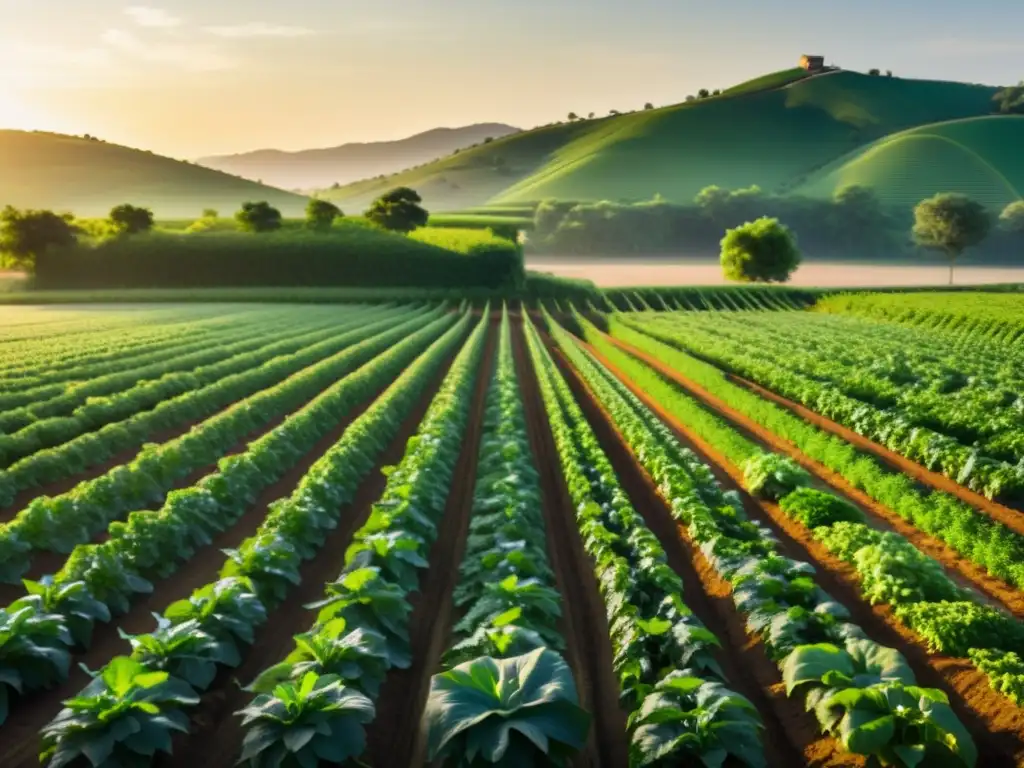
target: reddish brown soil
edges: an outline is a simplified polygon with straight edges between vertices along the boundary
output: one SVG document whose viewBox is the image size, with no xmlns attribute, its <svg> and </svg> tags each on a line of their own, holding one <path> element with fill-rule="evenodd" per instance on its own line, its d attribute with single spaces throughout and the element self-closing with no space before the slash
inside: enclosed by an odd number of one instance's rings
<svg viewBox="0 0 1024 768">
<path fill-rule="evenodd" d="M 468 423 L 436 541 L 431 548 L 428 567 L 421 576 L 420 591 L 411 597 L 413 609 L 410 619 L 410 638 L 413 656 L 410 669 L 390 671 L 377 700 L 377 716 L 368 729 L 366 760 L 376 768 L 406 768 L 424 763 L 426 748 L 425 735 L 419 727 L 429 692 L 432 675 L 439 669 L 441 656 L 448 646 L 453 606 L 452 592 L 457 584 L 472 510 L 474 489 L 488 385 L 497 347 L 496 322 L 493 317 L 473 394 Z"/>
<path fill-rule="evenodd" d="M 1024 535 L 1024 513 L 992 500 L 957 483 L 944 475 L 933 471 L 848 428 L 817 413 L 796 402 L 783 397 L 753 382 L 723 371 L 731 382 L 747 389 L 783 407 L 819 428 L 837 436 L 879 459 L 891 469 L 911 477 L 927 487 L 947 493 L 976 508 L 1020 535 Z"/>
<path fill-rule="evenodd" d="M 523 396 L 529 439 L 539 473 L 550 564 L 555 574 L 557 587 L 562 599 L 563 616 L 561 629 L 566 640 L 566 657 L 573 671 L 581 704 L 593 716 L 587 750 L 576 761 L 577 768 L 616 768 L 627 765 L 629 745 L 626 729 L 626 714 L 619 704 L 620 689 L 613 668 L 613 653 L 604 603 L 601 597 L 592 562 L 585 552 L 576 522 L 574 506 L 561 471 L 557 450 L 544 405 L 538 381 L 530 359 L 520 319 L 513 330 L 513 348 L 519 381 Z"/>
<path fill-rule="evenodd" d="M 175 740 L 175 754 L 156 763 L 166 768 L 227 768 L 234 765 L 244 736 L 240 719 L 232 714 L 247 705 L 253 697 L 239 686 L 249 683 L 265 668 L 283 659 L 294 647 L 293 636 L 309 629 L 316 615 L 303 606 L 322 597 L 325 584 L 335 579 L 342 570 L 345 553 L 354 533 L 366 522 L 373 503 L 379 499 L 387 480 L 381 471 L 383 467 L 396 464 L 402 458 L 408 441 L 415 433 L 450 365 L 451 357 L 403 422 L 398 433 L 366 479 L 360 484 L 352 501 L 343 511 L 337 528 L 331 532 L 317 556 L 303 565 L 300 572 L 301 583 L 292 590 L 285 602 L 270 612 L 267 622 L 257 630 L 256 641 L 246 654 L 242 665 L 229 673 L 222 673 L 202 698 L 199 708 L 193 715 L 190 734 Z"/>
<path fill-rule="evenodd" d="M 683 579 L 685 602 L 723 644 L 718 659 L 732 688 L 747 698 L 757 707 L 765 723 L 764 740 L 765 753 L 770 766 L 815 766 L 819 768 L 841 768 L 864 765 L 863 761 L 842 751 L 833 739 L 820 736 L 813 716 L 806 714 L 798 701 L 786 699 L 777 666 L 769 659 L 762 644 L 746 632 L 744 619 L 732 605 L 730 585 L 716 574 L 682 527 L 675 522 L 654 481 L 643 469 L 605 411 L 570 364 L 549 341 L 549 346 L 627 494 L 665 549 L 670 565 Z"/>
<path fill-rule="evenodd" d="M 671 427 L 678 437 L 710 467 L 723 488 L 739 492 L 749 517 L 768 526 L 780 539 L 782 553 L 786 556 L 815 563 L 818 568 L 816 579 L 819 585 L 850 610 L 853 622 L 862 627 L 872 639 L 896 649 L 906 657 L 921 685 L 941 689 L 948 695 L 953 709 L 974 737 L 979 750 L 979 766 L 1007 766 L 1024 764 L 1024 713 L 991 688 L 985 675 L 964 659 L 955 659 L 930 653 L 917 635 L 902 625 L 887 606 L 870 606 L 861 597 L 858 575 L 853 567 L 835 557 L 811 535 L 807 529 L 789 518 L 776 505 L 753 498 L 742 488 L 743 473 L 710 445 L 689 431 L 687 427 L 634 385 L 625 374 L 603 359 L 604 364 Z M 749 424 L 741 423 L 743 429 L 749 429 Z"/>
<path fill-rule="evenodd" d="M 850 498 L 870 515 L 880 520 L 909 540 L 914 546 L 940 563 L 944 568 L 956 574 L 992 600 L 1001 604 L 1017 618 L 1024 620 L 1024 594 L 1002 580 L 992 576 L 979 566 L 971 562 L 934 537 L 914 527 L 893 511 L 853 486 L 840 475 L 802 453 L 797 447 L 766 429 L 704 389 L 700 385 L 661 362 L 657 358 L 613 337 L 605 336 L 609 341 L 646 363 L 663 377 L 696 399 L 709 409 L 741 429 L 774 451 L 788 455 L 839 494 Z"/>
<path fill-rule="evenodd" d="M 12 707 L 12 714 L 4 726 L 4 747 L 11 745 L 11 751 L 0 753 L 0 766 L 30 766 L 37 747 L 37 733 L 59 710 L 61 701 L 73 695 L 88 683 L 88 677 L 77 665 L 78 661 L 93 669 L 99 668 L 112 657 L 130 652 L 130 645 L 119 636 L 118 628 L 132 635 L 151 631 L 155 624 L 152 614 L 161 611 L 174 601 L 185 598 L 197 588 L 215 580 L 224 562 L 223 548 L 233 548 L 255 533 L 265 518 L 269 503 L 289 495 L 310 467 L 341 437 L 348 425 L 372 404 L 374 397 L 360 405 L 324 437 L 294 466 L 281 478 L 264 491 L 245 515 L 230 528 L 217 536 L 212 544 L 201 549 L 172 576 L 158 583 L 153 593 L 135 602 L 130 611 L 110 624 L 96 624 L 90 649 L 73 661 L 69 679 L 51 691 L 41 692 L 22 704 Z M 316 595 L 289 606 L 297 607 L 316 598 L 334 572 L 315 583 Z M 319 559 L 324 559 L 340 529 L 350 530 L 343 520 L 329 539 Z M 425 397 L 414 413 L 413 432 L 429 402 Z M 281 643 L 306 627 L 301 627 L 268 641 Z M 305 580 L 307 571 L 318 559 L 303 566 L 303 588 L 310 588 Z M 430 387 L 431 397 L 443 377 L 443 372 Z M 365 510 L 353 505 L 363 520 Z M 340 558 L 344 553 L 344 544 L 339 552 L 333 553 Z M 247 678 L 241 676 L 247 683 L 262 667 Z M 394 443 L 389 449 L 389 457 L 396 449 Z M 405 451 L 403 439 L 398 455 Z M 360 487 L 361 493 L 370 480 Z M 268 624 L 276 624 L 273 616 Z M 269 631 L 265 624 L 263 634 Z M 227 759 L 225 766 L 233 764 Z"/>
</svg>

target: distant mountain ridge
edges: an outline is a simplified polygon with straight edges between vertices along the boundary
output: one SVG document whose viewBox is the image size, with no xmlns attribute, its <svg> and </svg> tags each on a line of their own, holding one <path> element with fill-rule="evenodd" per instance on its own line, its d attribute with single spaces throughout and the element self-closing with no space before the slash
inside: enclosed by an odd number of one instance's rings
<svg viewBox="0 0 1024 768">
<path fill-rule="evenodd" d="M 483 142 L 489 138 L 497 139 L 520 132 L 519 128 L 499 123 L 482 123 L 456 128 L 436 128 L 401 140 L 345 144 L 334 147 L 290 152 L 279 150 L 267 149 L 231 155 L 200 158 L 196 162 L 200 165 L 286 189 L 316 189 L 394 173 L 447 156 L 454 152 Z"/>
</svg>

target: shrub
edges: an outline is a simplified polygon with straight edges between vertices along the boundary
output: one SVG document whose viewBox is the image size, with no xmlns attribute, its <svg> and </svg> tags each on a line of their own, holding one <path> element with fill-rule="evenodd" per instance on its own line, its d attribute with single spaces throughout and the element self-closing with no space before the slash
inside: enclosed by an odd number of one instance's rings
<svg viewBox="0 0 1024 768">
<path fill-rule="evenodd" d="M 726 279 L 742 282 L 786 282 L 799 265 L 801 259 L 793 233 L 777 219 L 764 217 L 727 231 L 721 242 L 721 262 Z"/>
<path fill-rule="evenodd" d="M 282 225 L 282 216 L 279 210 L 273 207 L 268 202 L 245 202 L 235 215 L 235 219 L 243 230 L 253 232 L 270 232 L 280 229 Z"/>
<path fill-rule="evenodd" d="M 138 207 L 128 204 L 123 204 L 112 209 L 109 215 L 110 224 L 117 233 L 129 235 L 150 231 L 154 224 L 154 217 L 152 211 L 146 208 Z"/>
<path fill-rule="evenodd" d="M 810 475 L 791 458 L 772 453 L 762 453 L 747 460 L 744 465 L 744 484 L 749 492 L 761 498 L 776 501 L 788 495 L 798 488 L 808 486 L 810 482 Z"/>
<path fill-rule="evenodd" d="M 802 487 L 780 499 L 780 507 L 791 518 L 812 529 L 821 526 L 830 526 L 838 522 L 863 522 L 865 516 L 856 506 L 832 494 L 806 487 Z"/>
</svg>

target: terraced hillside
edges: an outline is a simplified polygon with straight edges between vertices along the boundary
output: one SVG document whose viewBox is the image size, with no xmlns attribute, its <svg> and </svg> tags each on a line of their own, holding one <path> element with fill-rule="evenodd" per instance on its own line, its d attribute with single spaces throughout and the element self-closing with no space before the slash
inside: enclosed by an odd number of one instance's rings
<svg viewBox="0 0 1024 768">
<path fill-rule="evenodd" d="M 793 191 L 819 170 L 860 147 L 899 131 L 929 124 L 990 114 L 996 88 L 959 83 L 868 76 L 852 72 L 833 72 L 792 81 L 786 74 L 767 81 L 767 90 L 741 88 L 738 93 L 646 111 L 526 131 L 383 180 L 362 182 L 329 193 L 335 199 L 350 206 L 362 204 L 387 187 L 404 184 L 418 188 L 429 206 L 438 209 L 463 208 L 486 203 L 513 204 L 555 198 L 568 200 L 649 199 L 658 193 L 671 202 L 690 202 L 705 185 L 738 188 L 756 184 L 768 191 Z"/>
<path fill-rule="evenodd" d="M 487 766 L 822 768 L 941 765 L 956 768 L 1010 768 L 1024 761 L 1024 533 L 1018 408 L 1020 354 L 1009 335 L 936 318 L 815 312 L 765 293 L 756 308 L 597 312 L 592 306 L 470 306 L 469 302 L 122 306 L 6 309 L 0 338 L 0 763 L 4 768 L 371 765 L 380 768 Z M 967 312 L 977 296 L 949 299 Z"/>
</svg>

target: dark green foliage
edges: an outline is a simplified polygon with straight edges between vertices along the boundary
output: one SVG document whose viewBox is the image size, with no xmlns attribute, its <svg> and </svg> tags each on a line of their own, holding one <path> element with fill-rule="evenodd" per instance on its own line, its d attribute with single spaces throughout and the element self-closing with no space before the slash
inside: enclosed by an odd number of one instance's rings
<svg viewBox="0 0 1024 768">
<path fill-rule="evenodd" d="M 270 232 L 280 229 L 282 225 L 282 217 L 280 211 L 266 202 L 245 202 L 235 215 L 235 219 L 243 230 L 251 232 Z"/>
<path fill-rule="evenodd" d="M 1024 80 L 1016 86 L 1010 86 L 996 93 L 992 100 L 995 102 L 997 111 L 1004 114 L 1024 114 Z"/>
<path fill-rule="evenodd" d="M 16 265 L 25 267 L 38 266 L 40 259 L 50 248 L 73 245 L 76 241 L 77 230 L 72 222 L 73 218 L 69 215 L 59 215 L 51 211 L 43 210 L 30 210 L 20 211 L 8 205 L 0 215 L 0 252 L 5 252 L 13 258 Z"/>
<path fill-rule="evenodd" d="M 1000 216 L 1000 226 L 1006 231 L 1018 236 L 1024 235 L 1024 200 L 1019 200 L 1008 205 L 1002 212 Z"/>
<path fill-rule="evenodd" d="M 426 225 L 430 214 L 420 206 L 422 199 L 418 193 L 407 187 L 399 187 L 388 192 L 373 202 L 365 214 L 366 218 L 382 228 L 388 230 L 407 233 Z"/>
<path fill-rule="evenodd" d="M 725 278 L 739 282 L 786 282 L 799 264 L 801 259 L 795 238 L 790 230 L 776 219 L 764 217 L 727 231 L 721 242 L 721 260 Z"/>
<path fill-rule="evenodd" d="M 90 247 L 66 248 L 48 254 L 45 264 L 36 272 L 38 289 L 174 288 L 274 286 L 284 288 L 303 286 L 404 286 L 448 288 L 519 289 L 524 278 L 520 247 L 510 242 L 506 247 L 488 246 L 484 252 L 458 253 L 366 227 L 336 225 L 329 234 L 295 230 L 264 234 L 258 238 L 236 232 L 214 232 L 186 235 L 154 233 L 129 239 L 116 238 Z"/>
<path fill-rule="evenodd" d="M 992 227 L 992 219 L 985 207 L 965 195 L 944 193 L 923 201 L 915 208 L 913 234 L 916 242 L 924 248 L 942 251 L 950 260 L 949 283 L 953 282 L 954 261 L 966 250 L 981 243 L 988 235 Z"/>
<path fill-rule="evenodd" d="M 858 508 L 846 501 L 828 493 L 805 487 L 796 490 L 782 498 L 779 503 L 782 510 L 789 516 L 809 528 L 828 526 L 840 521 L 855 522 L 862 522 L 864 517 Z"/>
<path fill-rule="evenodd" d="M 154 223 L 154 217 L 151 210 L 129 204 L 123 204 L 113 208 L 108 216 L 113 228 L 120 234 L 132 235 L 152 230 Z"/>
<path fill-rule="evenodd" d="M 306 221 L 308 228 L 318 231 L 326 231 L 332 228 L 335 219 L 343 216 L 342 211 L 334 204 L 326 200 L 312 198 L 306 208 Z"/>
</svg>

